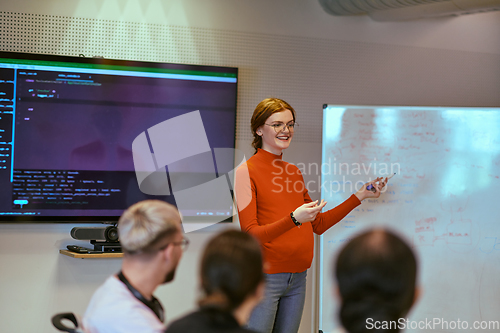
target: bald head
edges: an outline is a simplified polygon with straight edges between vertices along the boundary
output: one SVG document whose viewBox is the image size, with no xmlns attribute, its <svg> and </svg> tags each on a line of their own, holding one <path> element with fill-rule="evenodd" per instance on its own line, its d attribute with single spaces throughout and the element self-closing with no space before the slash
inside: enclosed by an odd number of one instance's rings
<svg viewBox="0 0 500 333">
<path fill-rule="evenodd" d="M 414 302 L 417 268 L 416 260 L 412 250 L 402 239 L 392 232 L 381 229 L 375 229 L 356 236 L 342 249 L 337 259 L 335 273 L 338 284 L 338 288 L 342 301 L 340 315 L 343 326 L 350 332 L 362 332 L 365 328 L 367 317 L 376 320 L 396 320 L 406 315 Z"/>
</svg>

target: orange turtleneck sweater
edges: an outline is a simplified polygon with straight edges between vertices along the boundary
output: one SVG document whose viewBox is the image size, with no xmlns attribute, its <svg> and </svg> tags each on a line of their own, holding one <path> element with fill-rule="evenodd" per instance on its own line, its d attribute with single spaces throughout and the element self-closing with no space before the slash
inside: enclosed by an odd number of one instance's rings
<svg viewBox="0 0 500 333">
<path fill-rule="evenodd" d="M 238 207 L 240 224 L 243 231 L 251 234 L 257 238 L 262 246 L 265 260 L 267 264 L 265 272 L 269 274 L 280 273 L 297 273 L 307 270 L 311 265 L 313 257 L 314 241 L 313 233 L 322 234 L 346 216 L 349 212 L 360 204 L 359 199 L 353 195 L 336 207 L 326 212 L 318 214 L 315 220 L 310 223 L 305 223 L 298 227 L 291 221 L 290 213 L 303 204 L 312 201 L 305 186 L 301 172 L 296 166 L 282 160 L 282 156 L 275 155 L 259 148 L 257 153 L 237 169 L 236 176 L 236 196 Z"/>
</svg>

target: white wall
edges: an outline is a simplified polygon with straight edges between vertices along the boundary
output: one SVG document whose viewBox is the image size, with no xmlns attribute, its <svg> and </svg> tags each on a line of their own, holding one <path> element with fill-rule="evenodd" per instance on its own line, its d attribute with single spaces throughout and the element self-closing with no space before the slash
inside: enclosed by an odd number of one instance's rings
<svg viewBox="0 0 500 333">
<path fill-rule="evenodd" d="M 285 155 L 286 161 L 307 163 L 321 161 L 321 107 L 323 103 L 482 106 L 500 106 L 500 100 L 500 16 L 500 12 L 411 22 L 377 23 L 366 17 L 334 17 L 324 13 L 316 0 L 163 0 L 58 0 L 50 1 L 19 0 L 2 2 L 0 9 L 0 50 L 76 55 L 81 53 L 91 56 L 96 54 L 111 58 L 177 62 L 240 67 L 238 102 L 237 146 L 250 154 L 249 119 L 254 107 L 261 99 L 273 95 L 289 101 L 299 113 L 300 128 L 289 151 Z M 22 225 L 2 224 L 0 228 L 0 332 L 55 332 L 48 319 L 55 313 L 67 310 L 82 314 L 93 292 L 107 276 L 119 270 L 120 259 L 87 260 L 73 259 L 58 254 L 58 250 L 74 242 L 68 234 L 73 225 L 52 224 L 44 225 L 26 224 Z M 176 280 L 156 292 L 166 308 L 168 317 L 174 318 L 193 308 L 196 297 L 196 275 L 200 250 L 214 231 L 205 231 L 187 235 L 193 242 L 180 264 Z M 311 271 L 306 304 L 300 333 L 312 332 L 314 325 L 313 275 Z M 305 174 L 306 181 L 314 180 L 317 187 L 317 174 Z M 319 198 L 319 193 L 312 193 L 312 198 Z"/>
<path fill-rule="evenodd" d="M 488 53 L 500 53 L 498 12 L 464 16 L 421 20 L 397 23 L 374 22 L 368 16 L 350 17 L 334 17 L 324 12 L 317 0 L 209 0 L 205 1 L 195 0 L 76 0 L 69 1 L 63 0 L 17 0 L 3 3 L 0 10 L 7 12 L 28 13 L 81 17 L 85 18 L 159 24 L 235 31 L 249 33 L 269 34 L 387 44 Z"/>
</svg>

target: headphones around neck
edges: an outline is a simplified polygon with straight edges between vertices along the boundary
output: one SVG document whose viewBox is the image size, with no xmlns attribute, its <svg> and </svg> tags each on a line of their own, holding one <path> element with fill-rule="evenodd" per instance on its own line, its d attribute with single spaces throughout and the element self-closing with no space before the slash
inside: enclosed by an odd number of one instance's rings
<svg viewBox="0 0 500 333">
<path fill-rule="evenodd" d="M 133 287 L 123 274 L 121 270 L 117 275 L 120 281 L 122 281 L 134 296 L 136 298 L 144 304 L 153 311 L 160 321 L 163 323 L 165 319 L 164 310 L 160 302 L 153 295 L 151 300 L 146 299 L 138 290 Z"/>
</svg>

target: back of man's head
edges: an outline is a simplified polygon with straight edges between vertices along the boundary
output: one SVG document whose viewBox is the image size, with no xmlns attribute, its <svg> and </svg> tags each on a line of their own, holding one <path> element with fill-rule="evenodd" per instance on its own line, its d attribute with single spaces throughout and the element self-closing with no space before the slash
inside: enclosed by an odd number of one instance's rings
<svg viewBox="0 0 500 333">
<path fill-rule="evenodd" d="M 350 333 L 369 332 L 367 326 L 368 320 L 377 321 L 396 321 L 406 315 L 415 301 L 416 285 L 417 263 L 412 250 L 403 240 L 393 233 L 382 229 L 375 229 L 363 233 L 352 239 L 341 251 L 337 259 L 335 275 L 337 279 L 339 293 L 341 298 L 340 319 L 345 329 Z M 398 328 L 386 330 L 388 332 L 397 332 Z"/>
<path fill-rule="evenodd" d="M 127 255 L 143 254 L 154 253 L 166 244 L 163 243 L 171 240 L 177 233 L 181 232 L 181 219 L 178 210 L 172 205 L 160 200 L 146 200 L 137 203 L 128 208 L 121 216 L 118 223 L 119 237 L 122 249 Z"/>
</svg>

